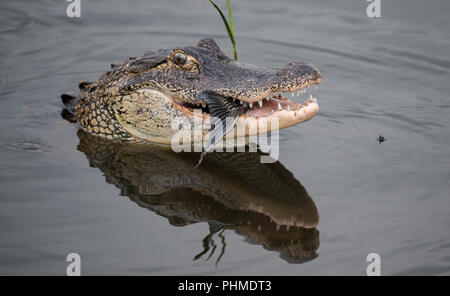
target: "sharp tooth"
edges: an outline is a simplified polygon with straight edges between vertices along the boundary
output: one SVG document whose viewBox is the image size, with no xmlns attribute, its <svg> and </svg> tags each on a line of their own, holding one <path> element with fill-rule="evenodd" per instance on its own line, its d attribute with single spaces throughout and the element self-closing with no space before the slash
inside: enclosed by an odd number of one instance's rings
<svg viewBox="0 0 450 296">
<path fill-rule="evenodd" d="M 313 100 L 313 98 L 311 94 L 309 96 L 309 100 Z"/>
<path fill-rule="evenodd" d="M 258 102 L 258 103 L 260 107 L 261 109 L 263 105 L 263 101 L 261 100 L 259 101 Z"/>
<path fill-rule="evenodd" d="M 268 97 L 266 97 L 266 100 L 269 101 L 271 99 Z"/>
<path fill-rule="evenodd" d="M 206 108 L 206 103 L 202 103 L 202 107 L 205 108 Z"/>
<path fill-rule="evenodd" d="M 290 112 L 290 108 L 291 109 L 289 105 L 287 107 L 288 112 L 289 110 Z"/>
<path fill-rule="evenodd" d="M 240 101 L 241 106 L 243 103 L 243 101 Z"/>
<path fill-rule="evenodd" d="M 282 107 L 280 103 L 278 103 L 278 110 L 282 110 Z"/>
<path fill-rule="evenodd" d="M 274 113 L 274 110 L 272 108 L 271 113 Z"/>
<path fill-rule="evenodd" d="M 249 103 L 250 108 L 252 108 L 253 107 L 253 103 Z"/>
</svg>

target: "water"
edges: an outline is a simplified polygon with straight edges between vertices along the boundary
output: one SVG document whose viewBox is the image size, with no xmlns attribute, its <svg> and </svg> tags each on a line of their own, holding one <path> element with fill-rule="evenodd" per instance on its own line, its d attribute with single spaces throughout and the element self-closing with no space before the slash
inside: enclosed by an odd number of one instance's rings
<svg viewBox="0 0 450 296">
<path fill-rule="evenodd" d="M 259 214 L 228 209 L 230 200 L 215 202 L 197 192 L 173 190 L 157 199 L 145 195 L 148 179 L 116 178 L 122 171 L 108 169 L 87 150 L 79 147 L 84 136 L 77 136 L 77 127 L 64 121 L 59 114 L 62 107 L 58 96 L 64 92 L 75 92 L 78 80 L 93 80 L 111 64 L 151 49 L 193 44 L 203 37 L 213 37 L 230 56 L 231 47 L 219 17 L 207 1 L 117 1 L 82 1 L 82 18 L 70 19 L 65 16 L 66 1 L 3 1 L 0 5 L 0 161 L 0 274 L 65 274 L 67 253 L 77 252 L 82 256 L 82 274 L 217 275 L 365 275 L 367 253 L 378 252 L 382 259 L 382 275 L 450 275 L 450 182 L 449 80 L 450 66 L 450 4 L 445 0 L 422 1 L 382 1 L 382 19 L 370 19 L 365 15 L 366 1 L 257 1 L 232 1 L 240 60 L 264 66 L 279 66 L 294 60 L 305 60 L 318 66 L 325 79 L 317 91 L 320 113 L 310 122 L 281 132 L 280 162 L 301 182 L 295 188 L 315 204 L 320 218 L 318 226 L 311 230 L 293 229 L 283 234 L 282 241 L 290 247 L 290 238 L 302 239 L 303 260 L 291 260 L 284 247 L 274 243 L 278 239 L 274 224 Z M 216 249 L 193 259 L 204 250 L 203 241 L 211 232 Z M 239 228 L 235 223 L 246 220 L 259 222 L 263 228 Z M 149 178 L 153 167 L 130 166 Z M 380 145 L 375 139 L 382 133 L 388 140 Z M 214 212 L 199 211 L 205 202 Z M 269 214 L 282 203 L 275 202 L 268 209 Z M 119 153 L 118 162 L 127 160 L 127 154 Z M 192 196 L 192 205 L 179 196 Z"/>
</svg>

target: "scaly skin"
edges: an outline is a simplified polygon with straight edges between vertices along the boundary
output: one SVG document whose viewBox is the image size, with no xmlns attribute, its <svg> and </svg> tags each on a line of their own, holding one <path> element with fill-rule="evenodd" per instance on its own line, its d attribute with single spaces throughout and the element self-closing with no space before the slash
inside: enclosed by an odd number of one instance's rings
<svg viewBox="0 0 450 296">
<path fill-rule="evenodd" d="M 239 122 L 250 126 L 260 124 L 263 120 L 279 118 L 279 130 L 311 119 L 318 111 L 317 100 L 311 99 L 304 104 L 294 103 L 281 95 L 275 96 L 280 92 L 296 92 L 310 85 L 321 83 L 322 77 L 316 67 L 302 62 L 293 62 L 279 69 L 268 69 L 239 63 L 227 57 L 212 39 L 203 39 L 195 46 L 149 51 L 139 58 L 131 58 L 120 65 L 112 65 L 112 70 L 102 75 L 93 83 L 80 82 L 81 95 L 77 98 L 66 95 L 61 96 L 69 112 L 65 111 L 72 121 L 78 122 L 85 131 L 103 137 L 125 141 L 140 141 L 164 144 L 169 144 L 176 130 L 171 128 L 172 121 L 177 117 L 185 117 L 193 126 L 195 117 L 206 124 L 210 118 L 208 107 L 197 97 L 204 92 L 213 92 L 241 102 L 250 109 L 239 118 Z M 204 105 L 202 114 L 194 114 L 194 109 L 200 108 Z M 235 137 L 236 131 L 228 133 L 227 137 Z M 207 137 L 207 131 L 204 131 L 202 137 Z M 275 129 L 270 126 L 266 133 Z M 252 134 L 247 131 L 246 136 Z"/>
</svg>

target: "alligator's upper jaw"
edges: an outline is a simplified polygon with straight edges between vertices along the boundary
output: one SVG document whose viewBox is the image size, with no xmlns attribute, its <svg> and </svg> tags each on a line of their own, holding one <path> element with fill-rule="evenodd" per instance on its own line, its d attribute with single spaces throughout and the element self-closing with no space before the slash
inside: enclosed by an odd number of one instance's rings
<svg viewBox="0 0 450 296">
<path fill-rule="evenodd" d="M 315 97 L 303 95 L 306 88 L 312 85 L 316 85 L 322 83 L 322 75 L 315 66 L 301 62 L 296 62 L 288 64 L 284 67 L 277 70 L 270 70 L 258 68 L 253 69 L 244 65 L 236 64 L 228 65 L 246 72 L 240 80 L 239 77 L 227 75 L 227 81 L 216 80 L 211 84 L 212 88 L 204 91 L 211 91 L 221 95 L 229 100 L 233 100 L 235 104 L 241 103 L 243 112 L 240 119 L 248 123 L 258 123 L 259 120 L 271 119 L 275 118 L 279 119 L 279 129 L 289 127 L 311 119 L 319 111 L 319 106 Z M 188 116 L 198 116 L 198 113 L 194 115 L 194 110 L 201 108 L 203 120 L 207 120 L 210 116 L 207 101 L 201 100 L 187 102 L 181 98 L 174 98 L 172 101 L 175 106 L 180 109 Z M 291 97 L 301 97 L 290 101 Z"/>
</svg>

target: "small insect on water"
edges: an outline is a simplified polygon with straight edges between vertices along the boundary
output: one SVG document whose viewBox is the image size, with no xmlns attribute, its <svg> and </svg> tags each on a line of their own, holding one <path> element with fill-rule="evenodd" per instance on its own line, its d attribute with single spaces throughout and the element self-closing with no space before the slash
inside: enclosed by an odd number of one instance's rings
<svg viewBox="0 0 450 296">
<path fill-rule="evenodd" d="M 384 142 L 385 140 L 386 142 L 386 139 L 381 133 L 378 138 L 377 139 L 377 140 L 380 144 Z"/>
</svg>

